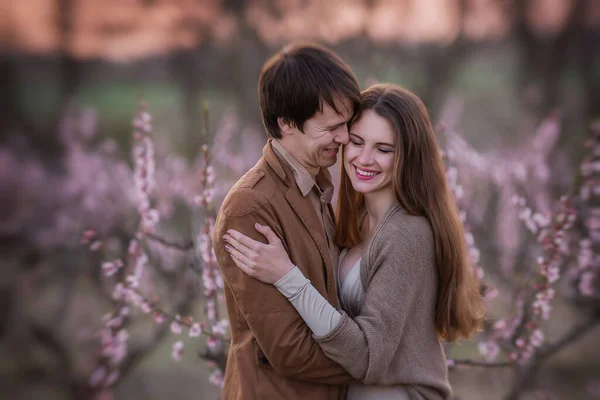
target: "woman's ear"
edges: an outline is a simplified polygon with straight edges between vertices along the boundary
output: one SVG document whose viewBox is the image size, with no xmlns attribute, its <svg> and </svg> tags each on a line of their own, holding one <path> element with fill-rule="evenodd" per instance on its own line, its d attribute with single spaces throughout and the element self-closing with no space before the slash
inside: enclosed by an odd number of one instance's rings
<svg viewBox="0 0 600 400">
<path fill-rule="evenodd" d="M 278 117 L 277 120 L 280 131 L 283 137 L 284 136 L 289 135 L 293 134 L 293 133 L 295 129 L 295 124 L 292 122 L 283 117 Z"/>
</svg>

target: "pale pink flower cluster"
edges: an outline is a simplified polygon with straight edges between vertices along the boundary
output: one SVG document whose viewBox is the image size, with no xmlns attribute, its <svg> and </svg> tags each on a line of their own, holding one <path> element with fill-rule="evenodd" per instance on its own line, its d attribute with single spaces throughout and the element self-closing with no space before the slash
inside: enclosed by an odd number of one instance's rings
<svg viewBox="0 0 600 400">
<path fill-rule="evenodd" d="M 495 240 L 491 244 L 499 257 L 497 262 L 502 269 L 498 270 L 509 276 L 517 264 L 519 251 L 523 241 L 521 227 L 516 210 L 511 206 L 510 201 L 517 191 L 524 193 L 526 197 L 543 216 L 550 211 L 552 203 L 550 185 L 555 185 L 557 180 L 563 181 L 565 187 L 569 185 L 571 177 L 565 173 L 569 168 L 560 168 L 565 157 L 553 157 L 559 161 L 550 163 L 550 156 L 554 150 L 561 133 L 559 115 L 551 115 L 540 124 L 534 135 L 524 141 L 517 147 L 504 148 L 497 146 L 491 151 L 481 152 L 472 147 L 467 141 L 453 130 L 452 126 L 458 122 L 460 116 L 450 115 L 450 120 L 456 121 L 445 133 L 447 143 L 446 155 L 452 162 L 463 182 L 469 182 L 469 185 L 460 189 L 457 197 L 462 208 L 468 215 L 468 219 L 471 224 L 481 224 L 486 215 L 496 215 L 495 227 L 497 231 Z M 499 196 L 498 201 L 492 201 L 496 192 Z M 494 210 L 489 210 L 494 204 L 498 204 Z M 457 110 L 450 113 L 456 114 Z"/>
<path fill-rule="evenodd" d="M 113 385 L 117 380 L 119 376 L 119 370 L 111 370 L 103 365 L 98 365 L 91 374 L 88 382 L 90 386 L 96 388 L 100 387 L 107 388 Z"/>
<path fill-rule="evenodd" d="M 111 261 L 107 261 L 102 263 L 102 268 L 104 273 L 107 277 L 115 275 L 118 271 L 119 269 L 123 267 L 123 263 L 122 260 L 118 259 L 117 260 Z"/>
<path fill-rule="evenodd" d="M 501 349 L 499 343 L 501 341 L 510 341 L 516 330 L 522 322 L 524 317 L 524 305 L 523 294 L 517 297 L 516 305 L 517 313 L 514 317 L 510 318 L 509 317 L 500 319 L 495 322 L 489 332 L 487 340 L 479 343 L 478 348 L 480 354 L 484 357 L 487 362 L 491 362 L 495 360 L 499 354 Z"/>
<path fill-rule="evenodd" d="M 127 163 L 115 155 L 111 148 L 114 143 L 111 139 L 92 141 L 96 123 L 96 113 L 90 111 L 70 109 L 63 118 L 58 138 L 62 151 L 56 154 L 51 150 L 49 154 L 60 155 L 60 159 L 51 160 L 40 156 L 45 150 L 40 153 L 30 141 L 31 136 L 20 132 L 3 132 L 3 139 L 0 145 L 0 186 L 2 190 L 2 208 L 0 212 L 0 235 L 5 238 L 23 239 L 45 258 L 46 254 L 76 247 L 81 233 L 82 220 L 89 229 L 104 235 L 124 224 L 134 207 L 130 176 Z M 94 237 L 88 243 L 96 252 L 102 248 L 102 241 Z"/>
<path fill-rule="evenodd" d="M 524 199 L 516 198 L 514 202 L 521 210 L 519 215 L 531 232 L 537 235 L 537 240 L 542 246 L 545 254 L 537 260 L 540 275 L 532 287 L 534 299 L 531 304 L 531 316 L 514 342 L 516 350 L 509 355 L 511 359 L 522 364 L 528 363 L 534 356 L 537 348 L 544 344 L 544 336 L 540 328 L 541 321 L 549 319 L 552 308 L 551 302 L 556 292 L 550 285 L 556 282 L 560 277 L 559 267 L 563 261 L 564 256 L 568 253 L 568 247 L 566 239 L 566 232 L 572 227 L 576 217 L 570 201 L 565 196 L 559 200 L 559 210 L 552 216 L 542 216 L 531 211 L 526 205 Z"/>
<path fill-rule="evenodd" d="M 183 355 L 184 346 L 182 341 L 180 339 L 179 341 L 175 342 L 172 347 L 172 357 L 175 361 L 179 361 L 182 359 Z"/>
<path fill-rule="evenodd" d="M 152 141 L 149 136 L 151 132 L 151 116 L 145 109 L 145 105 L 141 103 L 141 108 L 133 123 L 135 129 L 133 154 L 134 160 L 134 183 L 137 193 L 139 199 L 138 204 L 138 211 L 142 219 L 142 231 L 145 232 L 152 230 L 159 220 L 159 214 L 157 210 L 151 207 L 150 196 L 155 186 L 155 169 L 154 146 Z"/>
<path fill-rule="evenodd" d="M 598 282 L 600 274 L 600 255 L 596 255 L 600 249 L 600 123 L 596 123 L 592 128 L 593 134 L 592 138 L 588 141 L 587 146 L 590 150 L 589 156 L 582 162 L 581 170 L 583 181 L 580 191 L 581 199 L 587 203 L 587 216 L 585 220 L 585 224 L 588 232 L 587 238 L 582 239 L 579 244 L 579 251 L 577 259 L 577 264 L 574 268 L 575 279 L 578 280 L 577 287 L 580 294 L 584 296 L 593 296 L 598 293 L 600 285 Z"/>
<path fill-rule="evenodd" d="M 98 335 L 100 339 L 101 349 L 101 361 L 91 373 L 88 382 L 91 387 L 96 388 L 107 388 L 113 385 L 119 377 L 119 365 L 127 355 L 127 345 L 129 338 L 129 333 L 124 327 L 125 320 L 129 314 L 129 308 L 125 306 L 121 308 L 117 314 L 106 314 L 104 317 L 104 328 L 99 331 Z"/>
<path fill-rule="evenodd" d="M 459 201 L 463 196 L 464 192 L 462 187 L 458 182 L 458 170 L 452 166 L 448 166 L 446 170 L 446 174 L 448 186 L 454 196 L 461 220 L 464 226 L 464 231 L 465 241 L 467 245 L 467 250 L 472 264 L 479 280 L 482 281 L 485 275 L 483 267 L 480 264 L 480 251 L 476 245 L 474 237 L 466 221 L 467 217 L 466 211 L 460 210 Z M 449 164 L 454 161 L 454 155 L 453 151 L 449 150 L 446 152 L 442 152 L 442 157 L 446 158 Z M 485 295 L 487 300 L 492 300 L 498 292 L 494 290 L 488 290 Z"/>
<path fill-rule="evenodd" d="M 215 161 L 226 164 L 227 168 L 234 171 L 235 176 L 219 179 L 220 184 L 236 178 L 260 155 L 260 148 L 255 149 L 257 141 L 252 139 L 252 135 L 243 135 L 240 152 L 231 152 L 232 132 L 238 128 L 236 120 L 226 119 L 213 147 L 202 146 L 200 156 L 191 168 L 199 173 L 201 179 L 194 178 L 188 163 L 183 158 L 158 155 L 160 162 L 164 161 L 165 167 L 157 171 L 156 164 L 155 144 L 150 135 L 152 128 L 150 115 L 146 110 L 146 105 L 140 102 L 140 110 L 134 119 L 133 172 L 129 171 L 134 192 L 133 203 L 137 205 L 139 220 L 137 231 L 129 244 L 126 259 L 108 259 L 102 263 L 102 270 L 108 282 L 114 282 L 112 297 L 124 310 L 134 309 L 151 315 L 156 324 L 169 324 L 168 329 L 175 335 L 182 335 L 187 327 L 190 338 L 205 335 L 207 347 L 213 355 L 225 351 L 229 326 L 227 318 L 221 318 L 219 303 L 223 301 L 223 281 L 219 271 L 211 240 L 215 219 L 214 206 L 215 198 L 221 195 L 215 184 L 216 175 L 211 156 L 216 153 Z M 156 297 L 149 294 L 150 275 L 146 273 L 150 257 L 155 258 L 155 249 L 151 243 L 159 243 L 163 246 L 170 247 L 163 240 L 151 241 L 153 236 L 158 237 L 153 231 L 162 214 L 173 212 L 173 197 L 182 198 L 186 204 L 198 207 L 202 210 L 201 227 L 195 237 L 195 251 L 202 270 L 202 282 L 205 299 L 205 321 L 194 321 L 192 317 L 174 316 L 160 308 Z M 90 377 L 96 387 L 107 387 L 115 383 L 118 378 L 119 365 L 127 354 L 126 315 L 119 313 L 106 318 L 102 334 L 106 344 L 102 357 Z M 93 250 L 103 249 L 104 242 L 96 232 L 85 232 L 81 240 Z M 218 386 L 223 385 L 223 373 L 215 362 L 209 360 L 208 365 L 212 372 L 208 381 Z M 184 341 L 178 340 L 172 346 L 172 358 L 179 361 L 184 355 Z M 158 184 L 161 190 L 153 193 Z"/>
<path fill-rule="evenodd" d="M 223 388 L 224 380 L 223 375 L 221 370 L 217 368 L 215 368 L 209 377 L 209 382 L 216 386 Z"/>
</svg>

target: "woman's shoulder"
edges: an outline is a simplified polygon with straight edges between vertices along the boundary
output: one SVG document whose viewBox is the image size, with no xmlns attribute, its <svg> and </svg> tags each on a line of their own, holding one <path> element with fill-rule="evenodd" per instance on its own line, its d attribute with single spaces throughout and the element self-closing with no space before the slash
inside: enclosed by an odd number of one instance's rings
<svg viewBox="0 0 600 400">
<path fill-rule="evenodd" d="M 401 208 L 391 211 L 371 243 L 366 253 L 365 268 L 363 281 L 368 282 L 373 275 L 385 265 L 394 266 L 391 271 L 403 265 L 433 265 L 435 261 L 435 248 L 433 231 L 427 217 L 416 215 L 411 215 Z M 433 270 L 429 268 L 409 268 L 405 270 L 417 275 L 415 279 L 425 278 L 423 275 Z"/>
<path fill-rule="evenodd" d="M 399 206 L 390 212 L 389 216 L 382 225 L 380 230 L 379 241 L 386 241 L 390 240 L 395 241 L 399 239 L 417 243 L 433 240 L 433 231 L 429 221 L 424 215 L 413 215 L 409 214 Z"/>
</svg>

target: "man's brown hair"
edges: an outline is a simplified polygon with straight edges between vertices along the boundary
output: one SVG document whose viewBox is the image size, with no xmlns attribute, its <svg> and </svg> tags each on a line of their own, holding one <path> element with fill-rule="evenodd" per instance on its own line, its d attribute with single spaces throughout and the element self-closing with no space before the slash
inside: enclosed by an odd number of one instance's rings
<svg viewBox="0 0 600 400">
<path fill-rule="evenodd" d="M 275 138 L 281 138 L 277 117 L 285 118 L 286 122 L 292 124 L 302 131 L 304 123 L 316 113 L 322 111 L 324 101 L 340 115 L 345 111 L 351 111 L 353 115 L 359 110 L 360 102 L 360 89 L 356 78 L 347 64 L 338 56 L 330 50 L 313 43 L 297 43 L 285 47 L 266 62 L 261 71 L 258 84 L 258 96 L 262 120 L 269 136 Z M 345 98 L 351 101 L 353 110 L 342 110 Z"/>
</svg>

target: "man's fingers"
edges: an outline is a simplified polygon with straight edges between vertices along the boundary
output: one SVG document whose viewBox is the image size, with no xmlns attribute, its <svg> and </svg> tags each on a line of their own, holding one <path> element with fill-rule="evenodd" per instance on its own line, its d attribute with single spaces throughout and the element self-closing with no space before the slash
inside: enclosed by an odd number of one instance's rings
<svg viewBox="0 0 600 400">
<path fill-rule="evenodd" d="M 256 223 L 255 226 L 256 229 L 267 238 L 269 244 L 273 244 L 278 242 L 279 238 L 273 231 L 269 226 L 259 225 L 261 224 Z"/>
<path fill-rule="evenodd" d="M 227 232 L 229 236 L 233 238 L 248 248 L 257 251 L 263 243 L 256 241 L 249 237 L 233 229 L 229 229 Z"/>
</svg>

